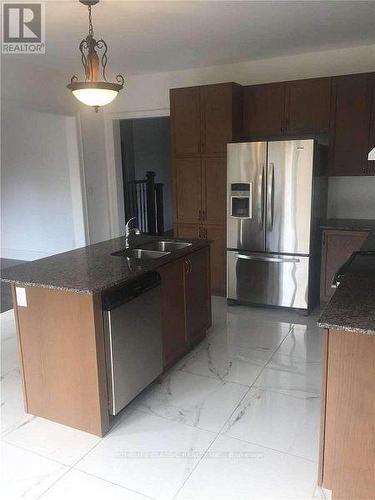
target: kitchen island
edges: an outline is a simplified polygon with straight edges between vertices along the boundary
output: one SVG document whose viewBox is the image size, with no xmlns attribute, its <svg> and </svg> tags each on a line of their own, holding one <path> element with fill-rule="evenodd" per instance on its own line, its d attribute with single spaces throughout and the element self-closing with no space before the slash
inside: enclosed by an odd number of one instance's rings
<svg viewBox="0 0 375 500">
<path fill-rule="evenodd" d="M 365 227 L 370 233 L 359 251 L 354 255 L 344 270 L 339 286 L 319 319 L 318 326 L 323 329 L 323 363 L 320 456 L 320 483 L 323 487 L 332 491 L 332 499 L 359 500 L 369 500 L 375 498 L 375 225 L 369 221 L 358 226 L 354 221 L 332 221 L 328 226 L 345 230 L 357 230 Z"/>
<path fill-rule="evenodd" d="M 19 349 L 19 356 L 26 412 L 101 436 L 109 430 L 114 419 L 109 412 L 111 395 L 109 388 L 103 308 L 104 299 L 109 294 L 115 295 L 128 285 L 139 281 L 149 274 L 156 271 L 161 276 L 160 295 L 162 354 L 162 364 L 165 370 L 204 337 L 211 323 L 209 242 L 203 240 L 185 241 L 186 245 L 176 245 L 172 252 L 156 255 L 152 249 L 161 238 L 140 235 L 132 237 L 130 248 L 126 250 L 126 238 L 118 238 L 13 267 L 3 271 L 2 280 L 11 283 Z"/>
</svg>

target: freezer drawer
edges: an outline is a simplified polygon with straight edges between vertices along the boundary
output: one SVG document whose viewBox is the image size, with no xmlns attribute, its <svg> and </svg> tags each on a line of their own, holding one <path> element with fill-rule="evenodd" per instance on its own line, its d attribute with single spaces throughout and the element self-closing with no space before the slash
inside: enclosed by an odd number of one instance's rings
<svg viewBox="0 0 375 500">
<path fill-rule="evenodd" d="M 283 255 L 234 251 L 227 251 L 228 275 L 227 298 L 250 304 L 268 305 L 307 309 L 308 303 L 309 257 L 296 255 Z"/>
</svg>

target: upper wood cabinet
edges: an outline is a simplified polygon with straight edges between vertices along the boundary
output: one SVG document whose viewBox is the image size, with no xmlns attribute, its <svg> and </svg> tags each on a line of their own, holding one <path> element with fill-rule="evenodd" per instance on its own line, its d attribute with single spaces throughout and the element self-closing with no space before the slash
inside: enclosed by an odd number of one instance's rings
<svg viewBox="0 0 375 500">
<path fill-rule="evenodd" d="M 242 134 L 244 137 L 257 136 L 269 136 L 281 134 L 284 126 L 285 96 L 285 83 L 272 83 L 270 84 L 254 85 L 245 87 L 243 91 L 243 129 Z"/>
<path fill-rule="evenodd" d="M 243 89 L 243 137 L 265 137 L 301 133 L 311 134 L 329 132 L 330 118 L 331 78 L 320 78 L 288 82 L 274 83 L 248 86 Z"/>
<path fill-rule="evenodd" d="M 175 220 L 192 223 L 201 221 L 202 211 L 202 183 L 201 162 L 200 158 L 176 158 L 174 161 L 175 185 Z"/>
<path fill-rule="evenodd" d="M 225 83 L 205 86 L 175 89 L 171 89 L 170 94 L 172 141 L 174 156 L 222 155 L 226 153 L 226 145 L 234 139 L 240 133 L 241 119 L 241 87 L 233 83 Z"/>
<path fill-rule="evenodd" d="M 199 154 L 201 146 L 200 128 L 201 126 L 200 100 L 200 91 L 199 87 L 173 89 L 170 93 L 171 119 L 172 121 L 172 142 L 175 155 L 192 155 Z"/>
<path fill-rule="evenodd" d="M 330 162 L 329 171 L 330 175 L 344 176 L 357 175 L 374 175 L 373 165 L 367 159 L 371 141 L 371 113 L 373 82 L 373 75 L 364 74 L 335 77 L 333 81 L 332 132 L 330 151 Z"/>
<path fill-rule="evenodd" d="M 227 176 L 226 171 L 226 158 L 206 158 L 202 160 L 202 171 L 203 181 L 202 186 L 203 190 L 202 199 L 202 215 L 201 219 L 203 223 L 217 224 L 221 224 L 225 225 L 226 221 L 226 180 Z"/>
<path fill-rule="evenodd" d="M 285 127 L 285 131 L 291 133 L 323 133 L 329 131 L 330 119 L 331 85 L 331 78 L 320 78 L 318 79 L 310 79 L 287 83 L 286 86 L 286 104 L 285 108 L 286 112 Z"/>
</svg>

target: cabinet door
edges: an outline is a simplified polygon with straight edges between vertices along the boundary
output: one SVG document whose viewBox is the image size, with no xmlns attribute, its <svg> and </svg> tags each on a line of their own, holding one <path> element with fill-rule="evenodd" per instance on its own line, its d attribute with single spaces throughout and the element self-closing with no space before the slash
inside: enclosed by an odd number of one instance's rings
<svg viewBox="0 0 375 500">
<path fill-rule="evenodd" d="M 207 223 L 218 224 L 225 224 L 226 218 L 226 159 L 222 158 L 211 158 L 202 160 L 203 184 L 203 201 L 202 220 Z"/>
<path fill-rule="evenodd" d="M 188 255 L 185 276 L 186 318 L 186 329 L 188 342 L 192 343 L 204 335 L 211 323 L 211 308 L 210 289 L 209 266 L 209 248 L 203 248 L 203 249 Z"/>
<path fill-rule="evenodd" d="M 226 233 L 225 226 L 218 227 L 206 226 L 205 229 L 205 235 L 207 239 L 212 241 L 210 248 L 210 260 L 211 282 L 211 290 L 213 295 L 225 296 L 226 286 Z"/>
<path fill-rule="evenodd" d="M 180 259 L 160 267 L 158 271 L 161 277 L 161 300 L 162 322 L 163 350 L 163 355 L 164 367 L 170 364 L 176 359 L 186 350 L 187 342 L 185 323 L 185 277 L 184 260 Z"/>
<path fill-rule="evenodd" d="M 334 103 L 333 111 L 334 115 L 333 133 L 331 149 L 330 168 L 330 175 L 337 175 L 341 176 L 350 175 L 368 175 L 368 162 L 367 160 L 370 130 L 371 90 L 371 79 L 366 75 L 350 75 L 348 76 L 338 77 L 334 79 L 333 93 Z"/>
<path fill-rule="evenodd" d="M 330 117 L 331 87 L 331 78 L 318 78 L 320 79 L 303 80 L 287 84 L 286 111 L 286 131 L 298 133 L 323 133 L 329 131 Z"/>
<path fill-rule="evenodd" d="M 192 87 L 188 88 L 172 89 L 170 93 L 171 123 L 172 139 L 174 154 L 182 156 L 187 155 L 196 155 L 200 153 L 201 145 L 201 131 L 200 94 L 199 87 Z"/>
<path fill-rule="evenodd" d="M 243 101 L 243 137 L 278 135 L 282 133 L 284 118 L 285 84 L 281 83 L 273 83 L 271 84 L 248 86 L 244 88 Z"/>
<path fill-rule="evenodd" d="M 202 152 L 206 154 L 226 154 L 227 143 L 232 141 L 232 84 L 219 84 L 201 87 L 202 132 Z"/>
<path fill-rule="evenodd" d="M 201 236 L 201 228 L 202 227 L 197 224 L 176 224 L 175 229 L 175 236 L 179 238 L 182 238 L 190 240 L 191 239 L 199 239 Z"/>
<path fill-rule="evenodd" d="M 331 286 L 336 273 L 343 264 L 349 259 L 353 252 L 358 251 L 368 235 L 368 232 L 362 231 L 326 230 L 324 230 L 323 235 L 322 264 L 321 289 L 321 301 L 324 302 L 330 299 L 334 292 Z"/>
<path fill-rule="evenodd" d="M 178 222 L 190 222 L 192 223 L 201 221 L 202 203 L 202 187 L 201 160 L 198 158 L 185 158 L 183 159 L 175 159 L 174 161 L 176 208 L 176 214 Z"/>
</svg>

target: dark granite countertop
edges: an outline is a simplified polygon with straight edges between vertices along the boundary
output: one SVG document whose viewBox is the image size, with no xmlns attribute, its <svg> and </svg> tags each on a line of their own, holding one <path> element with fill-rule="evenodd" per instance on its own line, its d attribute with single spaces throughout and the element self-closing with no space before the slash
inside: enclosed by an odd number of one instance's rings
<svg viewBox="0 0 375 500">
<path fill-rule="evenodd" d="M 124 284 L 131 279 L 141 275 L 150 270 L 154 270 L 167 263 L 210 244 L 208 240 L 179 240 L 183 241 L 190 241 L 192 245 L 172 252 L 166 256 L 156 259 L 141 260 L 110 255 L 125 248 L 125 238 L 121 237 L 106 241 L 19 265 L 2 270 L 1 281 L 24 286 L 34 286 L 83 293 L 98 293 L 113 287 Z M 144 235 L 130 237 L 131 248 L 136 248 L 156 240 L 168 240 L 168 238 L 160 238 Z"/>
<path fill-rule="evenodd" d="M 327 229 L 354 230 L 369 230 L 369 235 L 361 248 L 361 252 L 374 252 L 373 255 L 357 254 L 349 265 L 339 286 L 320 316 L 318 323 L 319 327 L 346 331 L 375 336 L 375 221 L 366 219 L 359 220 L 355 219 L 329 219 L 321 227 Z"/>
</svg>

